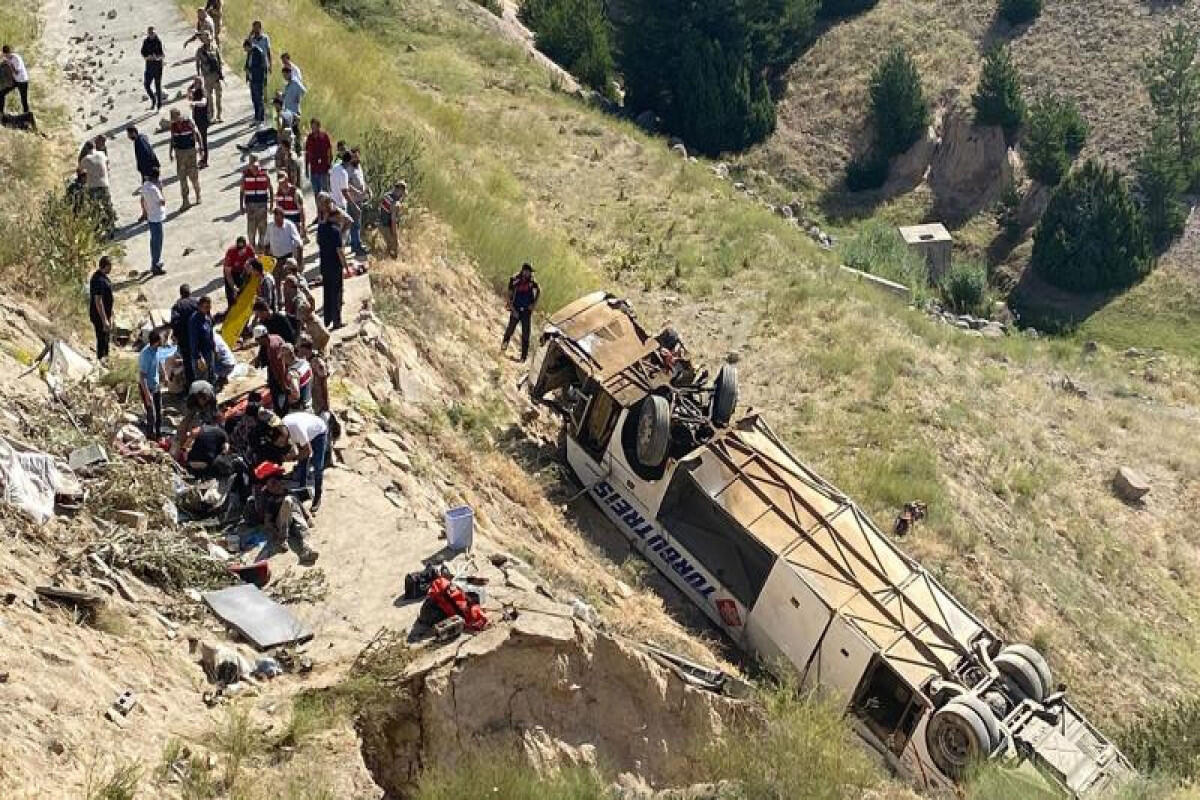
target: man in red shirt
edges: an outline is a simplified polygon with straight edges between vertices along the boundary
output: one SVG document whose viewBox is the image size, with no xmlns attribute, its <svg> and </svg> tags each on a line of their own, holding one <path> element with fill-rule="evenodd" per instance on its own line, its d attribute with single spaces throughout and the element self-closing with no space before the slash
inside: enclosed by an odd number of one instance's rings
<svg viewBox="0 0 1200 800">
<path fill-rule="evenodd" d="M 323 131 L 319 119 L 314 118 L 310 121 L 311 131 L 305 142 L 305 172 L 310 178 L 314 195 L 330 191 L 329 175 L 333 157 L 332 144 L 328 134 Z"/>
<path fill-rule="evenodd" d="M 249 274 L 249 261 L 255 257 L 255 249 L 248 244 L 246 237 L 239 235 L 235 245 L 230 247 L 225 254 L 223 263 L 224 285 L 228 306 L 233 307 L 239 291 L 246 281 Z"/>
</svg>

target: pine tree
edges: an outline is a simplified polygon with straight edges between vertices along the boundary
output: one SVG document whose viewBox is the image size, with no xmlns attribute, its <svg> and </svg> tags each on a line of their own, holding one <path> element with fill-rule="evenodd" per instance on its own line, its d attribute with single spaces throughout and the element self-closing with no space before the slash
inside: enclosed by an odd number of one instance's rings
<svg viewBox="0 0 1200 800">
<path fill-rule="evenodd" d="M 907 51 L 897 46 L 875 67 L 870 84 L 870 109 L 875 131 L 875 146 L 883 155 L 888 157 L 904 152 L 924 134 L 929 123 L 929 106 L 924 94 L 920 75 L 915 63 Z"/>
<path fill-rule="evenodd" d="M 612 96 L 615 67 L 611 41 L 611 27 L 606 14 L 603 0 L 525 0 L 520 9 L 520 17 L 535 33 L 535 41 L 538 49 L 573 74 L 584 84 L 607 96 Z"/>
<path fill-rule="evenodd" d="M 1175 145 L 1183 166 L 1187 171 L 1192 172 L 1198 155 L 1197 130 L 1200 123 L 1200 68 L 1197 64 L 1197 36 L 1185 23 L 1179 23 L 1161 36 L 1157 50 L 1148 56 L 1144 69 L 1144 79 L 1158 123 L 1169 127 L 1175 139 Z"/>
<path fill-rule="evenodd" d="M 1078 154 L 1086 141 L 1088 127 L 1074 102 L 1052 94 L 1040 98 L 1031 106 L 1023 146 L 1026 168 L 1031 177 L 1043 184 L 1051 187 L 1057 185 L 1066 173 L 1074 156 Z"/>
<path fill-rule="evenodd" d="M 1070 291 L 1093 292 L 1127 287 L 1146 275 L 1153 266 L 1151 244 L 1141 214 L 1120 173 L 1094 160 L 1089 160 L 1071 174 L 1056 188 L 1035 232 L 1031 265 L 1036 273 L 1051 284 Z"/>
<path fill-rule="evenodd" d="M 781 12 L 795 13 L 792 23 L 800 26 L 804 4 L 796 0 L 708 0 L 702 4 L 688 0 L 630 0 L 618 32 L 621 70 L 625 80 L 626 106 L 636 110 L 651 109 L 659 113 L 667 130 L 683 138 L 689 146 L 709 154 L 742 149 L 766 136 L 774 127 L 775 117 L 766 77 L 771 65 L 760 60 L 784 58 L 788 44 L 764 34 L 762 14 Z"/>
<path fill-rule="evenodd" d="M 1000 0 L 999 15 L 1011 25 L 1016 25 L 1031 21 L 1041 14 L 1043 4 L 1042 0 Z"/>
<path fill-rule="evenodd" d="M 986 55 L 977 89 L 972 99 L 976 114 L 976 122 L 982 125 L 995 125 L 1003 127 L 1010 140 L 1024 121 L 1026 108 L 1022 95 L 1019 75 L 1007 47 L 997 46 L 990 49 Z"/>
<path fill-rule="evenodd" d="M 1165 126 L 1158 126 L 1152 132 L 1147 144 L 1136 161 L 1136 189 L 1146 225 L 1154 247 L 1161 250 L 1182 232 L 1186 219 L 1186 208 L 1182 197 L 1187 185 L 1187 177 L 1180 160 L 1174 131 Z"/>
<path fill-rule="evenodd" d="M 873 8 L 879 0 L 821 0 L 820 15 L 827 18 L 837 18 L 852 15 Z"/>
</svg>

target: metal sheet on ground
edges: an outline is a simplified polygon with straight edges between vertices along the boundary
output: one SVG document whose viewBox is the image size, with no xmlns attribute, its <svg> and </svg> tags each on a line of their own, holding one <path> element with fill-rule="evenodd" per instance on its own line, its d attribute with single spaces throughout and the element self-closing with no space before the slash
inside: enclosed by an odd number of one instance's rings
<svg viewBox="0 0 1200 800">
<path fill-rule="evenodd" d="M 254 301 L 257 295 L 260 281 L 257 274 L 252 272 L 250 277 L 241 289 L 232 307 L 228 311 L 221 326 L 221 336 L 230 348 L 234 348 L 251 315 Z M 275 267 L 275 259 L 269 256 L 258 256 L 258 260 L 263 264 L 265 274 L 271 274 Z"/>
<path fill-rule="evenodd" d="M 202 594 L 204 601 L 219 618 L 236 629 L 242 636 L 260 651 L 285 644 L 303 642 L 312 638 L 313 632 L 286 608 L 276 603 L 251 584 L 244 584 Z"/>
</svg>

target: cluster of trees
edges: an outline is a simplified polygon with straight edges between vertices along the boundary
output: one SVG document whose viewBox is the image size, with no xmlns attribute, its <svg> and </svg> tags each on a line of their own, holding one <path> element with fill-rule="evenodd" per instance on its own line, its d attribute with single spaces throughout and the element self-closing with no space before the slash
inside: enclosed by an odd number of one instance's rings
<svg viewBox="0 0 1200 800">
<path fill-rule="evenodd" d="M 523 21 L 535 32 L 537 46 L 587 85 L 614 100 L 623 93 L 626 109 L 656 112 L 665 130 L 682 138 L 691 149 L 710 154 L 743 149 L 767 136 L 775 127 L 775 109 L 770 86 L 813 40 L 819 17 L 840 17 L 872 7 L 878 0 L 705 0 L 623 0 L 615 5 L 602 0 L 523 0 L 520 14 Z"/>
</svg>

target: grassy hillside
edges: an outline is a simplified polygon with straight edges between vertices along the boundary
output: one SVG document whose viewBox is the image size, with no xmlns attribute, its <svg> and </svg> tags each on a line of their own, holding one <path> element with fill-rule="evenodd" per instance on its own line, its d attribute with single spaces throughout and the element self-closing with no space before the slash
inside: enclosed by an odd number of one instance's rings
<svg viewBox="0 0 1200 800">
<path fill-rule="evenodd" d="M 473 3 L 405 0 L 328 0 L 348 17 L 330 18 L 311 0 L 227 3 L 233 29 L 246 28 L 252 12 L 303 67 L 310 92 L 306 102 L 336 136 L 353 141 L 374 126 L 408 132 L 422 141 L 420 202 L 450 226 L 460 246 L 496 285 L 526 257 L 536 262 L 550 307 L 589 287 L 605 284 L 634 295 L 652 325 L 670 319 L 704 358 L 715 361 L 733 348 L 741 354 L 745 402 L 763 409 L 800 455 L 849 490 L 885 527 L 907 499 L 929 501 L 932 514 L 904 543 L 1002 634 L 1043 648 L 1085 709 L 1113 731 L 1162 698 L 1200 689 L 1200 634 L 1194 627 L 1200 604 L 1192 588 L 1200 572 L 1200 540 L 1192 521 L 1200 509 L 1200 455 L 1192 443 L 1200 391 L 1197 363 L 1185 355 L 1126 358 L 1116 346 L 1085 355 L 1077 340 L 988 342 L 964 336 L 921 315 L 842 281 L 805 235 L 711 175 L 705 163 L 685 163 L 657 141 L 558 92 L 521 50 L 498 39 Z M 924 9 L 947 74 L 974 69 L 975 57 L 956 48 L 987 28 L 989 14 L 972 4 L 885 3 L 827 35 L 824 46 L 866 24 L 886 28 L 888 8 Z M 1144 471 L 1155 487 L 1144 508 L 1127 507 L 1112 496 L 1108 481 L 1122 463 Z M 1126 315 L 1098 313 L 1092 324 L 1108 326 L 1114 342 L 1138 329 L 1136 305 Z M 861 104 L 829 93 L 825 100 L 847 116 Z M 1064 375 L 1089 389 L 1087 398 L 1062 389 Z M 914 16 L 897 34 L 916 37 L 921 20 Z M 852 70 L 830 53 L 826 71 Z M 864 40 L 842 53 L 878 51 Z M 1081 3 L 1062 4 L 1081 16 Z"/>
<path fill-rule="evenodd" d="M 1188 3 L 1161 3 L 1142 0 L 1058 0 L 1047 2 L 1039 19 L 1014 29 L 996 18 L 997 0 L 882 0 L 872 10 L 832 25 L 795 64 L 789 74 L 789 89 L 779 109 L 779 130 L 750 160 L 770 167 L 773 173 L 790 177 L 797 185 L 827 185 L 838 178 L 864 130 L 866 84 L 877 56 L 896 43 L 912 51 L 921 69 L 928 95 L 936 102 L 969 104 L 977 80 L 983 51 L 992 42 L 1009 41 L 1029 96 L 1053 91 L 1076 99 L 1093 132 L 1087 151 L 1124 163 L 1139 146 L 1150 111 L 1139 73 L 1145 51 L 1155 43 L 1159 35 L 1178 20 L 1200 21 L 1200 10 Z"/>
</svg>

